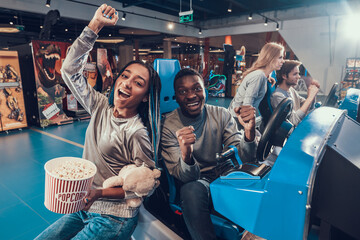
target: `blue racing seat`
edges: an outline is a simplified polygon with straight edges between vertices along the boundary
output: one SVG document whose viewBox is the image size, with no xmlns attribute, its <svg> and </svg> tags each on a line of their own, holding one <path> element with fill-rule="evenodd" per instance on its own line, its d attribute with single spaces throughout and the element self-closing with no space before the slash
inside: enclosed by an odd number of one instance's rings
<svg viewBox="0 0 360 240">
<path fill-rule="evenodd" d="M 360 90 L 358 89 L 353 88 L 349 88 L 344 99 L 341 103 L 339 107 L 339 109 L 346 109 L 348 112 L 348 116 L 357 121 L 360 122 Z"/>
<path fill-rule="evenodd" d="M 175 76 L 181 68 L 178 60 L 174 59 L 156 59 L 154 62 L 154 68 L 158 73 L 160 77 L 162 86 L 160 97 L 160 108 L 161 114 L 170 112 L 179 107 L 175 99 L 175 94 L 173 84 Z M 234 224 L 230 221 L 226 219 L 212 214 L 211 217 L 217 236 L 223 239 L 241 239 L 242 231 Z M 172 176 L 169 173 L 164 163 L 160 158 L 159 164 L 162 168 L 168 182 L 169 188 L 169 197 L 168 199 L 170 207 L 173 212 L 178 215 L 182 215 L 182 210 L 179 203 L 179 197 L 178 190 L 181 185 L 181 183 Z M 208 97 L 208 92 L 206 91 L 206 101 Z"/>
<path fill-rule="evenodd" d="M 176 59 L 155 59 L 154 64 L 154 68 L 158 73 L 161 79 L 162 89 L 160 95 L 160 112 L 161 114 L 173 111 L 175 109 L 179 106 L 178 105 L 175 99 L 175 94 L 173 84 L 175 76 L 181 69 L 179 61 Z"/>
</svg>

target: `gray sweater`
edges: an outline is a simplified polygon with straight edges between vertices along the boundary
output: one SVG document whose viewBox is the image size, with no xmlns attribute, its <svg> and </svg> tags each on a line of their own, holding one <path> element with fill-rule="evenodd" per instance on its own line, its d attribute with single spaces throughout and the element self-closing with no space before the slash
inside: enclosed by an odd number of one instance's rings
<svg viewBox="0 0 360 240">
<path fill-rule="evenodd" d="M 306 99 L 300 96 L 294 88 L 292 87 L 289 88 L 289 91 L 286 91 L 279 87 L 277 87 L 275 91 L 272 93 L 271 98 L 271 104 L 274 110 L 277 107 L 284 98 L 291 98 L 293 102 L 293 108 L 289 118 L 290 122 L 296 126 L 300 123 L 305 116 L 306 114 L 300 108 Z"/>
<path fill-rule="evenodd" d="M 90 28 L 85 27 L 79 38 L 77 38 L 71 47 L 62 66 L 61 72 L 65 82 L 78 101 L 91 116 L 91 119 L 87 129 L 83 154 L 83 158 L 92 161 L 97 167 L 97 173 L 94 179 L 93 188 L 101 188 L 104 180 L 112 176 L 117 175 L 122 167 L 128 164 L 133 164 L 140 165 L 143 163 L 150 167 L 155 167 L 152 158 L 151 144 L 147 131 L 138 115 L 128 119 L 116 118 L 113 114 L 113 108 L 108 103 L 108 98 L 96 91 L 88 84 L 82 73 L 89 54 L 98 36 Z M 138 212 L 138 208 L 133 208 L 127 207 L 124 199 L 100 199 L 95 201 L 89 210 L 89 212 L 112 215 L 127 218 L 134 217 Z"/>
<path fill-rule="evenodd" d="M 236 146 L 239 151 L 240 158 L 243 162 L 247 162 L 255 160 L 256 149 L 257 145 L 256 141 L 252 142 L 245 142 L 243 132 L 239 132 L 235 121 L 228 111 L 224 108 L 205 104 L 203 112 L 195 119 L 188 118 L 184 116 L 179 108 L 168 114 L 164 120 L 161 138 L 162 154 L 169 173 L 184 183 L 196 180 L 200 178 L 200 172 L 209 170 L 216 166 L 216 153 L 220 153 L 227 149 L 230 145 Z M 195 163 L 194 165 L 187 165 L 182 159 L 180 148 L 176 135 L 176 131 L 184 127 L 190 125 L 194 126 L 196 137 L 196 141 L 193 147 L 193 156 Z"/>
<path fill-rule="evenodd" d="M 234 108 L 244 105 L 250 105 L 258 109 L 259 105 L 265 94 L 267 90 L 267 78 L 265 74 L 262 70 L 256 70 L 246 75 L 238 88 L 236 93 L 230 104 L 228 109 L 233 117 L 237 117 L 234 111 Z"/>
</svg>

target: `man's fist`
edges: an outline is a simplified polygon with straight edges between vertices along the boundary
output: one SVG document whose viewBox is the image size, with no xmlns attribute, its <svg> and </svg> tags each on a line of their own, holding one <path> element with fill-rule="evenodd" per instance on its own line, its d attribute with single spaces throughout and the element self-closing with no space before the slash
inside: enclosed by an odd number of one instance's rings
<svg viewBox="0 0 360 240">
<path fill-rule="evenodd" d="M 320 88 L 320 84 L 317 80 L 313 79 L 311 83 L 311 85 L 314 85 L 318 88 Z"/>
<path fill-rule="evenodd" d="M 255 124 L 256 112 L 255 108 L 250 105 L 244 105 L 234 109 L 235 112 L 240 123 L 244 128 L 246 141 L 253 141 L 255 137 Z"/>
<path fill-rule="evenodd" d="M 193 148 L 193 144 L 194 144 L 196 140 L 196 136 L 194 132 L 195 130 L 193 126 L 188 126 L 176 131 L 176 134 L 179 144 L 182 155 L 182 159 L 188 164 L 193 164 L 191 156 L 192 156 Z"/>
<path fill-rule="evenodd" d="M 317 94 L 319 90 L 319 88 L 315 85 L 310 85 L 308 88 L 308 97 L 312 98 L 316 98 L 315 97 Z"/>
</svg>

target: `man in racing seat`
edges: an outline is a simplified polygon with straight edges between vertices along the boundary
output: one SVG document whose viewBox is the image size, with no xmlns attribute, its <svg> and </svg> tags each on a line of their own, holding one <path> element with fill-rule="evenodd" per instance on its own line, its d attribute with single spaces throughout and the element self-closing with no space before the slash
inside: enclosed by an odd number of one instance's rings
<svg viewBox="0 0 360 240">
<path fill-rule="evenodd" d="M 217 167 L 216 154 L 222 152 L 232 145 L 238 149 L 240 159 L 244 162 L 249 162 L 254 161 L 257 147 L 257 142 L 255 139 L 255 109 L 251 106 L 244 106 L 235 109 L 239 122 L 243 125 L 244 129 L 239 132 L 236 122 L 227 109 L 220 107 L 205 104 L 205 91 L 203 78 L 199 73 L 192 69 L 181 69 L 175 77 L 174 82 L 175 95 L 176 100 L 180 107 L 170 113 L 165 117 L 161 136 L 162 156 L 170 174 L 182 182 L 180 193 L 181 205 L 185 222 L 190 234 L 193 239 L 202 239 L 207 240 L 216 239 L 215 231 L 211 221 L 210 213 L 211 201 L 210 190 L 209 186 L 211 182 L 218 178 L 224 169 Z"/>
<path fill-rule="evenodd" d="M 301 97 L 293 87 L 293 86 L 297 85 L 300 75 L 299 67 L 302 63 L 298 61 L 292 60 L 286 60 L 279 71 L 277 71 L 277 86 L 276 90 L 272 93 L 271 98 L 271 104 L 274 110 L 284 98 L 291 98 L 293 102 L 293 109 L 288 120 L 296 127 L 306 115 L 308 113 L 311 106 L 314 101 L 319 90 L 320 84 L 315 80 L 313 80 L 307 90 L 308 94 L 307 98 Z"/>
</svg>

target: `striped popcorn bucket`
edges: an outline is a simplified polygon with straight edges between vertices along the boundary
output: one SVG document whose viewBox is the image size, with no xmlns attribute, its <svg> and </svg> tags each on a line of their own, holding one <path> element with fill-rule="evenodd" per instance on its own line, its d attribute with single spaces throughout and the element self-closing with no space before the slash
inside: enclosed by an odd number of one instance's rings
<svg viewBox="0 0 360 240">
<path fill-rule="evenodd" d="M 44 204 L 46 208 L 53 212 L 63 214 L 67 214 L 76 212 L 84 208 L 85 204 L 84 199 L 88 192 L 92 184 L 93 179 L 96 172 L 96 166 L 91 162 L 87 160 L 79 158 L 71 157 L 60 157 L 48 161 L 44 166 L 46 175 L 45 176 L 45 200 Z M 70 163 L 84 164 L 86 168 L 92 170 L 93 174 L 85 178 L 75 179 L 65 179 L 58 177 L 54 175 L 53 170 L 57 169 L 66 161 L 70 161 Z"/>
</svg>

